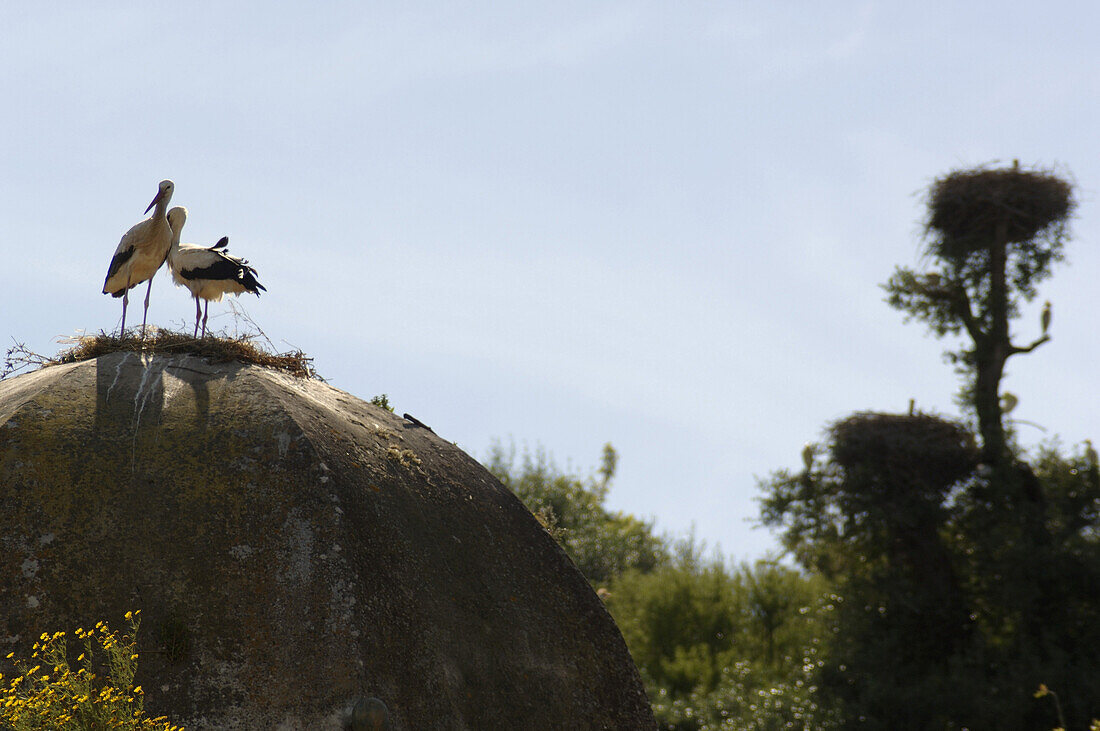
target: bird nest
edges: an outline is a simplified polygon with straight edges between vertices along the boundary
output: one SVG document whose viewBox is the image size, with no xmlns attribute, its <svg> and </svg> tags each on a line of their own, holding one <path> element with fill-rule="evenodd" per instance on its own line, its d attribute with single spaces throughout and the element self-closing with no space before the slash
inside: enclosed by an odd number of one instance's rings
<svg viewBox="0 0 1100 731">
<path fill-rule="evenodd" d="M 302 378 L 318 378 L 311 359 L 300 350 L 283 353 L 274 353 L 262 347 L 258 342 L 263 333 L 208 335 L 200 339 L 184 333 L 161 329 L 153 329 L 143 338 L 133 335 L 115 336 L 101 332 L 94 336 L 77 336 L 66 340 L 73 345 L 50 358 L 35 353 L 18 343 L 7 351 L 0 379 L 25 369 L 90 360 L 114 352 L 125 351 L 152 354 L 190 354 L 216 362 L 240 362 L 283 371 Z"/>
<path fill-rule="evenodd" d="M 1023 243 L 1063 225 L 1075 207 L 1072 184 L 1049 171 L 1021 169 L 1015 165 L 1008 169 L 979 168 L 954 172 L 935 181 L 929 192 L 929 217 L 926 230 L 934 236 L 933 249 L 935 253 L 953 258 L 963 257 L 975 251 L 986 249 L 1002 234 L 1006 243 Z"/>
<path fill-rule="evenodd" d="M 849 472 L 864 469 L 899 480 L 906 475 L 920 475 L 923 480 L 944 488 L 967 475 L 975 466 L 978 453 L 973 435 L 963 425 L 928 414 L 902 415 L 868 412 L 861 412 L 835 423 L 831 428 L 833 460 Z"/>
</svg>

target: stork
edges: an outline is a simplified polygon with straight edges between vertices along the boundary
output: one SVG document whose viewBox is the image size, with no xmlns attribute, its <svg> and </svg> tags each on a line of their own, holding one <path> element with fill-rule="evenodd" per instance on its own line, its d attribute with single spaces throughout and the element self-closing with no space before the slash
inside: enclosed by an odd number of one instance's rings
<svg viewBox="0 0 1100 731">
<path fill-rule="evenodd" d="M 159 185 L 158 192 L 145 211 L 155 208 L 153 215 L 130 228 L 121 239 L 110 263 L 103 287 L 103 294 L 111 294 L 114 298 L 123 298 L 123 311 L 120 336 L 125 336 L 125 323 L 128 300 L 128 290 L 147 280 L 149 284 L 145 298 L 142 331 L 144 336 L 153 276 L 165 261 L 172 239 L 172 232 L 165 213 L 174 190 L 174 183 L 170 180 L 162 180 Z"/>
<path fill-rule="evenodd" d="M 1052 307 L 1050 301 L 1046 301 L 1041 314 L 1041 319 L 1042 335 L 1046 336 L 1052 320 Z"/>
<path fill-rule="evenodd" d="M 814 462 L 816 451 L 816 445 L 808 442 L 804 446 L 802 452 L 802 459 L 807 475 L 811 470 Z"/>
<path fill-rule="evenodd" d="M 200 315 L 202 315 L 202 336 L 205 338 L 209 301 L 221 301 L 223 295 L 250 292 L 258 295 L 267 289 L 255 279 L 256 271 L 246 260 L 231 256 L 227 253 L 228 237 L 223 237 L 211 247 L 180 243 L 181 233 L 187 217 L 187 210 L 182 207 L 175 207 L 166 214 L 172 232 L 171 243 L 167 258 L 174 282 L 189 289 L 196 302 L 196 314 L 195 337 L 198 337 Z M 200 306 L 200 298 L 205 301 L 205 313 Z"/>
</svg>

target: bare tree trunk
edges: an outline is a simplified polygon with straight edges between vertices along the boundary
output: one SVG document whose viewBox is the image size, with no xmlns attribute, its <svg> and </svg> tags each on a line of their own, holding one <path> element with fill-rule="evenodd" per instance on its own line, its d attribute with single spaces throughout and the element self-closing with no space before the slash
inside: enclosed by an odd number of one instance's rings
<svg viewBox="0 0 1100 731">
<path fill-rule="evenodd" d="M 994 467 L 1005 466 L 1009 460 L 1005 439 L 1000 402 L 999 384 L 1003 377 L 1005 363 L 1011 348 L 1008 325 L 1007 267 L 1007 221 L 1002 221 L 997 227 L 989 249 L 990 263 L 990 285 L 988 309 L 990 316 L 988 329 L 982 338 L 975 339 L 976 376 L 974 398 L 983 444 L 983 455 L 986 462 Z"/>
</svg>

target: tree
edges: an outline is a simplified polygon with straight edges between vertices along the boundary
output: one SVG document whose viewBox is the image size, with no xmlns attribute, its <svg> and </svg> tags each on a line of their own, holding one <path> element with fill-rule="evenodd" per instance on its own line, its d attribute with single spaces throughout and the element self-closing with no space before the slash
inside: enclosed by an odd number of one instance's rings
<svg viewBox="0 0 1100 731">
<path fill-rule="evenodd" d="M 965 333 L 971 344 L 950 355 L 967 375 L 969 381 L 964 393 L 964 404 L 976 412 L 986 464 L 998 468 L 1010 461 L 1002 419 L 1000 385 L 1008 357 L 1030 352 L 1051 339 L 1044 325 L 1042 334 L 1027 345 L 1014 344 L 1009 322 L 1020 314 L 1020 304 L 1035 299 L 1038 284 L 1051 275 L 1052 265 L 1063 258 L 1063 247 L 1069 232 L 1067 223 L 1076 206 L 1071 184 L 1050 172 L 1021 169 L 1016 162 L 1008 169 L 980 168 L 953 172 L 935 181 L 930 190 L 926 255 L 939 268 L 922 274 L 900 266 L 885 285 L 890 305 L 928 323 L 937 336 Z"/>
<path fill-rule="evenodd" d="M 690 536 L 674 545 L 671 559 L 648 574 L 632 570 L 614 579 L 607 601 L 645 681 L 661 729 L 683 731 L 803 728 L 827 728 L 832 715 L 821 704 L 812 681 L 820 662 L 820 627 L 826 587 L 821 580 L 768 559 L 734 568 L 718 557 L 703 558 L 703 549 Z"/>
<path fill-rule="evenodd" d="M 1070 184 L 1047 171 L 1025 171 L 1012 168 L 958 171 L 937 180 L 930 190 L 926 257 L 934 266 L 923 274 L 899 267 L 885 286 L 889 304 L 927 323 L 937 336 L 962 335 L 964 346 L 948 355 L 967 380 L 959 401 L 976 419 L 972 426 L 923 414 L 856 414 L 829 427 L 823 459 L 817 461 L 814 448 L 803 451 L 807 469 L 798 473 L 780 471 L 764 482 L 763 521 L 782 531 L 783 542 L 800 563 L 834 581 L 836 596 L 828 653 L 819 676 L 824 691 L 840 701 L 845 724 L 862 728 L 914 728 L 1033 728 L 1053 725 L 1049 707 L 1036 705 L 1030 694 L 1041 683 L 1060 688 L 1069 724 L 1082 727 L 1100 705 L 1100 614 L 1095 589 L 1100 582 L 1100 479 L 1091 450 L 1068 458 L 1047 447 L 1030 464 L 1004 427 L 1004 412 L 1016 399 L 999 391 L 1007 360 L 1050 342 L 1050 308 L 1044 308 L 1038 336 L 1026 345 L 1014 340 L 1010 325 L 1061 256 L 1074 203 Z"/>
<path fill-rule="evenodd" d="M 733 568 L 719 556 L 704 557 L 705 547 L 690 535 L 680 540 L 654 536 L 651 523 L 604 508 L 604 503 L 615 474 L 618 456 L 610 444 L 604 446 L 600 466 L 587 478 L 561 471 L 541 448 L 517 458 L 515 448 L 493 445 L 486 466 L 525 503 L 600 593 L 616 621 L 641 672 L 661 728 L 667 731 L 766 730 L 789 728 L 828 728 L 833 713 L 821 704 L 812 680 L 821 663 L 820 616 L 828 602 L 821 579 L 769 560 Z"/>
<path fill-rule="evenodd" d="M 593 586 L 604 587 L 612 578 L 629 570 L 650 571 L 662 561 L 665 555 L 664 541 L 653 534 L 653 524 L 628 514 L 608 510 L 604 505 L 617 467 L 617 454 L 610 444 L 604 445 L 601 464 L 596 477 L 584 478 L 561 471 L 542 448 L 524 454 L 518 463 L 514 445 L 507 448 L 497 442 L 491 449 L 485 465 L 502 483 L 516 494 L 554 537 Z"/>
<path fill-rule="evenodd" d="M 764 524 L 781 528 L 784 545 L 806 566 L 833 582 L 838 596 L 832 616 L 833 637 L 822 677 L 824 688 L 874 727 L 887 727 L 902 707 L 915 728 L 941 726 L 956 694 L 941 671 L 970 640 L 971 621 L 950 545 L 951 513 L 946 504 L 952 489 L 972 471 L 979 454 L 973 437 L 963 425 L 932 416 L 860 413 L 834 423 L 828 430 L 827 458 L 813 469 L 796 474 L 781 472 L 773 476 L 762 503 Z M 909 702 L 902 702 L 901 688 L 908 688 Z"/>
</svg>

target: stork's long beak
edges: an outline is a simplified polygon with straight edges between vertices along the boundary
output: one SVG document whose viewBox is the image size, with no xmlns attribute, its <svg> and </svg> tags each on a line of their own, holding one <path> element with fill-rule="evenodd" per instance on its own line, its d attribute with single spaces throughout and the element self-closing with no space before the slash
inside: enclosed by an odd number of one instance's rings
<svg viewBox="0 0 1100 731">
<path fill-rule="evenodd" d="M 149 212 L 159 200 L 161 198 L 163 191 L 158 191 L 158 193 L 151 202 L 145 211 L 145 214 Z"/>
</svg>

